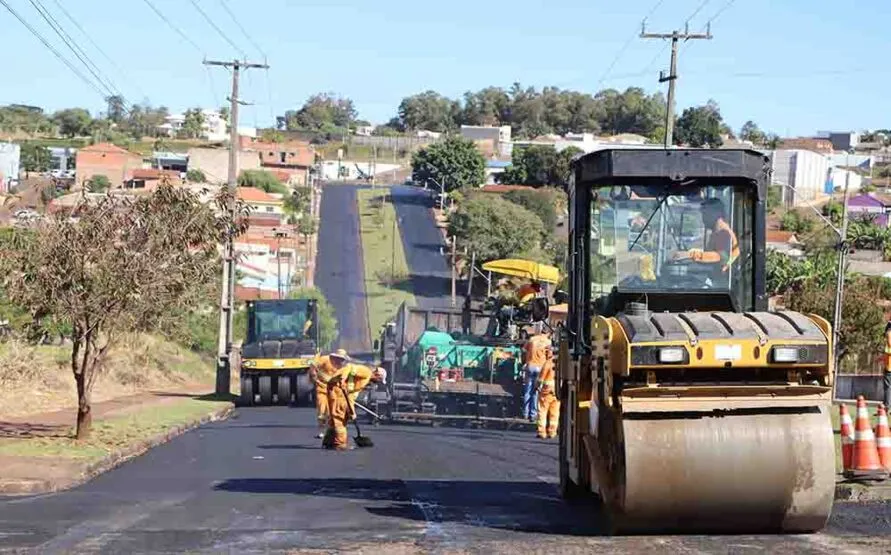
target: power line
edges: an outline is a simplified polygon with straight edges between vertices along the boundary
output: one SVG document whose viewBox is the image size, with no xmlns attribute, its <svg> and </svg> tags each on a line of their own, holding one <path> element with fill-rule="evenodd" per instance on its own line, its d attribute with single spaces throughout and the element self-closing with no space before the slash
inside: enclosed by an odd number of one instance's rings
<svg viewBox="0 0 891 555">
<path fill-rule="evenodd" d="M 60 0 L 52 0 L 55 4 L 66 17 L 80 32 L 90 43 L 112 66 L 124 78 L 126 82 L 133 86 L 142 97 L 146 96 L 142 90 L 136 82 L 130 79 L 123 69 L 94 41 L 89 33 L 87 33 L 77 20 L 70 14 L 62 4 Z"/>
<path fill-rule="evenodd" d="M 34 8 L 94 77 L 95 77 L 101 86 L 105 88 L 109 96 L 116 94 L 123 98 L 123 96 L 111 80 L 106 77 L 92 61 L 90 58 L 68 34 L 49 12 L 45 7 L 40 0 L 28 0 Z"/>
<path fill-rule="evenodd" d="M 604 74 L 598 82 L 598 88 L 605 81 L 619 60 L 631 44 L 638 37 L 637 30 L 622 46 L 608 67 Z M 663 4 L 665 0 L 658 0 L 655 4 L 643 18 L 644 22 Z"/>
<path fill-rule="evenodd" d="M 57 50 L 35 29 L 17 12 L 10 6 L 6 0 L 0 0 L 0 3 L 34 35 L 48 49 L 61 61 L 77 76 L 89 86 L 93 88 L 100 96 L 105 97 L 105 93 L 92 81 L 85 76 L 68 60 Z"/>
<path fill-rule="evenodd" d="M 264 59 L 267 57 L 263 50 L 241 24 L 230 8 L 226 0 L 219 0 L 219 2 L 236 25 L 255 49 L 259 52 Z"/>
<path fill-rule="evenodd" d="M 233 42 L 216 24 L 199 5 L 196 0 L 191 0 L 189 1 L 215 31 L 238 52 L 244 57 L 247 58 L 246 53 Z"/>
<path fill-rule="evenodd" d="M 671 43 L 666 41 L 662 48 L 659 50 L 650 62 L 641 73 L 647 73 L 656 63 L 660 59 Z M 697 7 L 690 16 L 685 19 L 683 26 L 686 28 L 694 17 L 711 1 L 709 0 L 703 0 Z M 704 33 L 712 20 L 709 21 L 703 31 Z"/>
<path fill-rule="evenodd" d="M 194 41 L 165 16 L 150 0 L 143 0 L 156 14 L 162 20 L 185 41 L 189 44 L 199 53 L 203 55 L 206 53 L 199 47 L 195 41 Z"/>
<path fill-rule="evenodd" d="M 711 0 L 704 0 L 700 4 L 689 17 L 685 20 L 684 25 L 688 25 L 692 20 Z"/>
</svg>

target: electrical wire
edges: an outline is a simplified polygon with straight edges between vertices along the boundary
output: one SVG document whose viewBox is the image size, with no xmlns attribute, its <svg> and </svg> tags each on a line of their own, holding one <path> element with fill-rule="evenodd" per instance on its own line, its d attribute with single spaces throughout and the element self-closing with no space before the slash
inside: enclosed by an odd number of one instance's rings
<svg viewBox="0 0 891 555">
<path fill-rule="evenodd" d="M 62 4 L 60 0 L 53 0 L 54 3 L 65 16 L 80 32 L 95 49 L 105 58 L 124 80 L 134 88 L 141 97 L 146 97 L 145 93 L 134 80 L 130 79 L 126 72 L 93 40 L 90 34 L 86 32 L 82 26 L 66 9 Z"/>
<path fill-rule="evenodd" d="M 105 97 L 105 93 L 92 81 L 77 69 L 77 67 L 68 60 L 54 47 L 33 27 L 15 10 L 10 6 L 6 0 L 0 0 L 0 3 L 33 34 L 36 38 L 74 73 L 78 77 L 86 84 L 95 90 L 100 96 Z"/>
<path fill-rule="evenodd" d="M 155 13 L 163 21 L 186 42 L 192 46 L 198 53 L 205 55 L 205 51 L 193 40 L 174 24 L 153 4 L 151 0 L 143 0 Z"/>
<path fill-rule="evenodd" d="M 40 0 L 28 0 L 35 9 L 59 37 L 81 62 L 97 81 L 108 92 L 107 96 L 112 96 L 117 95 L 123 98 L 123 96 L 111 80 L 107 78 L 91 59 L 67 33 L 53 16 L 49 12 L 45 7 Z"/>
<path fill-rule="evenodd" d="M 638 34 L 636 31 L 622 46 L 607 68 L 604 74 L 598 82 L 598 88 L 607 79 L 617 63 L 624 54 L 633 41 L 638 38 Z M 657 0 L 653 7 L 649 10 L 643 19 L 644 23 L 664 2 L 666 0 Z"/>
<path fill-rule="evenodd" d="M 250 43 L 261 55 L 265 59 L 267 56 L 263 50 L 242 25 L 231 9 L 226 0 L 219 0 L 219 2 L 223 8 Z"/>
<path fill-rule="evenodd" d="M 193 6 L 202 16 L 206 21 L 223 39 L 245 58 L 246 58 L 246 53 L 239 47 L 225 34 L 199 5 L 196 0 L 190 0 L 190 2 Z"/>
</svg>

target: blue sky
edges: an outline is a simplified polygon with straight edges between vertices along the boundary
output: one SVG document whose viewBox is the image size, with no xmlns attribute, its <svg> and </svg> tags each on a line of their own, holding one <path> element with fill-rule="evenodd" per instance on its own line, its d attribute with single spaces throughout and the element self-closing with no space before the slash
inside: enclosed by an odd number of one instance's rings
<svg viewBox="0 0 891 555">
<path fill-rule="evenodd" d="M 250 70 L 243 81 L 242 97 L 257 104 L 243 110 L 243 125 L 267 125 L 284 110 L 299 107 L 312 92 L 333 91 L 354 99 L 361 117 L 379 123 L 392 117 L 402 97 L 431 88 L 452 97 L 490 85 L 554 85 L 593 93 L 604 87 L 642 86 L 649 91 L 665 90 L 657 81 L 658 71 L 668 66 L 669 53 L 662 41 L 633 38 L 641 21 L 658 0 L 507 0 L 430 2 L 402 0 L 226 0 L 240 22 L 267 55 L 271 70 Z M 859 0 L 846 3 L 816 0 L 663 0 L 647 21 L 651 31 L 660 32 L 679 27 L 705 2 L 689 24 L 695 32 L 723 8 L 712 24 L 713 40 L 683 44 L 679 60 L 678 108 L 716 99 L 728 123 L 737 130 L 748 118 L 781 135 L 811 134 L 816 131 L 891 127 L 884 115 L 891 78 L 887 63 L 891 1 Z M 41 0 L 131 102 L 148 100 L 174 109 L 224 104 L 231 74 L 219 68 L 206 70 L 201 59 L 241 56 L 208 25 L 189 0 L 151 0 L 200 47 L 201 53 L 179 37 L 141 0 Z M 52 109 L 83 105 L 96 112 L 104 107 L 100 95 L 77 78 L 0 5 L 0 23 L 7 51 L 0 103 L 29 103 Z M 262 57 L 223 10 L 220 0 L 194 0 L 251 59 Z M 27 0 L 5 0 L 69 58 L 75 60 Z M 58 1 L 123 71 L 119 71 L 60 13 Z M 607 69 L 625 44 L 627 48 L 609 73 Z"/>
</svg>

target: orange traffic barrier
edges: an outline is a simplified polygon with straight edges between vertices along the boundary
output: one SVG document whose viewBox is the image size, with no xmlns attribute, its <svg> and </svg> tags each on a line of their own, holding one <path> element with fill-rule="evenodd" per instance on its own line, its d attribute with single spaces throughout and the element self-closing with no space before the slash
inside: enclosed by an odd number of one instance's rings
<svg viewBox="0 0 891 555">
<path fill-rule="evenodd" d="M 841 403 L 839 410 L 840 418 L 840 430 L 843 464 L 843 470 L 848 471 L 851 467 L 853 453 L 854 439 L 854 428 L 852 420 L 846 405 Z"/>
<path fill-rule="evenodd" d="M 891 470 L 891 429 L 889 429 L 888 417 L 884 405 L 880 405 L 878 412 L 878 422 L 875 433 L 878 453 L 880 464 L 887 470 Z"/>
<path fill-rule="evenodd" d="M 857 407 L 855 427 L 855 437 L 851 468 L 845 471 L 845 478 L 883 478 L 888 475 L 880 463 L 876 441 L 871 425 L 866 402 L 864 396 L 859 396 L 857 400 Z"/>
</svg>

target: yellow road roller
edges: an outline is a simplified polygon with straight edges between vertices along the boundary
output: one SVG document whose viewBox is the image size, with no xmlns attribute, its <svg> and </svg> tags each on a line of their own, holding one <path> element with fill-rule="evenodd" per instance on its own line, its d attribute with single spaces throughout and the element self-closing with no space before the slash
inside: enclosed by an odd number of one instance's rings
<svg viewBox="0 0 891 555">
<path fill-rule="evenodd" d="M 575 158 L 567 193 L 570 205 L 568 288 L 564 293 L 568 306 L 559 357 L 561 385 L 560 484 L 564 497 L 595 496 L 605 508 L 615 532 L 815 532 L 826 526 L 834 496 L 835 452 L 830 418 L 833 372 L 832 335 L 829 323 L 817 315 L 768 310 L 765 289 L 765 207 L 770 165 L 765 155 L 748 149 L 605 149 Z"/>
</svg>

